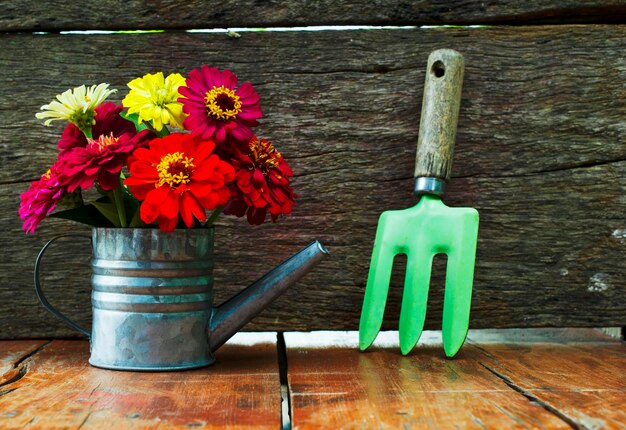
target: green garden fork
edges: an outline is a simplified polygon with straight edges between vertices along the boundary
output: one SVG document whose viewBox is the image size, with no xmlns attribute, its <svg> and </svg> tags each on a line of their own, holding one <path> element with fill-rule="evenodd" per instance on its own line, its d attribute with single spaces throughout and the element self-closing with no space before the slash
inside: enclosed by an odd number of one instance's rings
<svg viewBox="0 0 626 430">
<path fill-rule="evenodd" d="M 365 350 L 372 344 L 381 328 L 394 257 L 399 254 L 406 254 L 407 262 L 399 325 L 400 348 L 403 355 L 408 354 L 419 340 L 424 325 L 433 256 L 447 253 L 447 262 L 442 331 L 444 351 L 448 357 L 454 356 L 462 346 L 468 332 L 479 216 L 474 208 L 450 208 L 441 201 L 450 173 L 460 103 L 464 66 L 463 56 L 454 50 L 442 49 L 430 53 L 427 67 L 415 167 L 415 193 L 419 198 L 417 205 L 408 209 L 382 212 L 378 223 L 360 322 L 360 349 Z"/>
</svg>

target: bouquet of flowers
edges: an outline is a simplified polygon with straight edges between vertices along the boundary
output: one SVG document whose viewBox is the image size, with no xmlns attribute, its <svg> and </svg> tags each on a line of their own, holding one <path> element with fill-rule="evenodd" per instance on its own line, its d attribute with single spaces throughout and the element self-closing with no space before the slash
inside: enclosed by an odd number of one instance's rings
<svg viewBox="0 0 626 430">
<path fill-rule="evenodd" d="M 163 73 L 147 74 L 128 83 L 130 90 L 119 105 L 104 100 L 117 91 L 105 83 L 88 87 L 80 86 L 56 96 L 56 100 L 42 107 L 36 118 L 45 119 L 45 126 L 56 120 L 68 121 L 59 141 L 57 161 L 22 194 L 19 212 L 25 232 L 32 233 L 46 216 L 68 219 L 99 227 L 150 227 L 156 225 L 163 231 L 212 225 L 220 213 L 247 217 L 249 224 L 262 224 L 269 215 L 272 221 L 291 212 L 296 197 L 290 185 L 292 170 L 272 143 L 255 135 L 252 130 L 262 115 L 258 94 L 249 82 L 238 84 L 238 79 L 232 72 L 204 66 L 190 71 L 186 78 L 176 72 L 165 77 Z M 83 192 L 95 187 L 100 197 L 86 204 L 83 198 Z M 65 209 L 53 212 L 58 206 Z"/>
</svg>

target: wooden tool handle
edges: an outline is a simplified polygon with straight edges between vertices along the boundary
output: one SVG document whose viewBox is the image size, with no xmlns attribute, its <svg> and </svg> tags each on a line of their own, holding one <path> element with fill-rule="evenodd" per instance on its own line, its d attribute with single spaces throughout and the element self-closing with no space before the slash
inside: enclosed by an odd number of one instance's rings
<svg viewBox="0 0 626 430">
<path fill-rule="evenodd" d="M 428 59 L 417 148 L 414 177 L 429 177 L 448 181 L 450 177 L 452 161 L 461 95 L 464 70 L 464 61 L 461 54 L 451 49 L 441 49 L 431 53 Z"/>
</svg>

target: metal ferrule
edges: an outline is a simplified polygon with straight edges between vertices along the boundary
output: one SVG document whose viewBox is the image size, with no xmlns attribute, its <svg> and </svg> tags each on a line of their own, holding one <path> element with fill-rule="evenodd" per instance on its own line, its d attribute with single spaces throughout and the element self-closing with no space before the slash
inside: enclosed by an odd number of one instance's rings
<svg viewBox="0 0 626 430">
<path fill-rule="evenodd" d="M 418 177 L 415 181 L 414 191 L 415 195 L 420 196 L 424 194 L 436 195 L 437 196 L 442 197 L 445 192 L 446 186 L 446 182 L 440 179 L 432 177 Z"/>
</svg>

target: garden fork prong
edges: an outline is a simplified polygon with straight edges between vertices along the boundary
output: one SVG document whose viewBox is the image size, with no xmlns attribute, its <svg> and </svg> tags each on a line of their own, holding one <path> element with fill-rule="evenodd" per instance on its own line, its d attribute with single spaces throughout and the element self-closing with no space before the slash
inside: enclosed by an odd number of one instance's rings
<svg viewBox="0 0 626 430">
<path fill-rule="evenodd" d="M 443 345 L 446 356 L 453 357 L 464 343 L 468 330 L 471 305 L 471 300 L 478 232 L 479 216 L 478 212 L 472 208 L 453 208 L 457 215 L 456 228 L 454 233 L 455 239 L 448 252 L 446 276 L 442 328 Z"/>
<path fill-rule="evenodd" d="M 390 237 L 391 233 L 386 227 L 393 217 L 390 210 L 381 214 L 378 225 L 371 259 L 359 327 L 359 345 L 361 350 L 365 350 L 372 344 L 379 332 L 382 324 L 394 259 L 398 252 L 394 238 Z"/>
<path fill-rule="evenodd" d="M 423 330 L 426 315 L 427 303 L 432 266 L 433 255 L 423 242 L 414 244 L 407 255 L 407 261 L 405 279 L 399 323 L 399 338 L 400 348 L 403 355 L 407 355 L 419 340 Z"/>
</svg>

